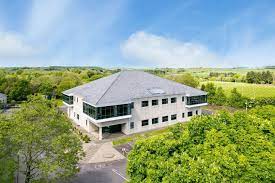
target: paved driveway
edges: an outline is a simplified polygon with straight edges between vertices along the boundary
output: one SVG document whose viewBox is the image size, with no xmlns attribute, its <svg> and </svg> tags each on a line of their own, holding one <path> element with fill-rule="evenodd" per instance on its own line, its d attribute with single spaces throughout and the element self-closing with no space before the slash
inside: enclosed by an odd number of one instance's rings
<svg viewBox="0 0 275 183">
<path fill-rule="evenodd" d="M 80 171 L 76 177 L 70 182 L 75 183 L 120 183 L 127 182 L 128 179 L 126 175 L 126 160 L 125 159 L 112 162 L 106 163 L 88 164 L 84 164 L 80 165 L 81 170 Z"/>
</svg>

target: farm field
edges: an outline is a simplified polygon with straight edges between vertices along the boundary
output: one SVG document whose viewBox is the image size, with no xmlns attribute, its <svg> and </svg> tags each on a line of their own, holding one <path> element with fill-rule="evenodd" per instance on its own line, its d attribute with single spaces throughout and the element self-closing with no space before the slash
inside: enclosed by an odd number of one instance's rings
<svg viewBox="0 0 275 183">
<path fill-rule="evenodd" d="M 216 81 L 212 81 L 210 82 L 214 83 L 217 87 L 221 86 L 225 91 L 225 94 L 229 96 L 230 92 L 233 88 L 237 88 L 238 91 L 243 95 L 247 97 L 253 98 L 262 97 L 275 97 L 275 86 L 273 85 L 254 84 L 242 83 L 226 82 Z M 209 82 L 209 81 L 206 82 L 201 82 L 201 84 L 205 84 Z"/>
</svg>

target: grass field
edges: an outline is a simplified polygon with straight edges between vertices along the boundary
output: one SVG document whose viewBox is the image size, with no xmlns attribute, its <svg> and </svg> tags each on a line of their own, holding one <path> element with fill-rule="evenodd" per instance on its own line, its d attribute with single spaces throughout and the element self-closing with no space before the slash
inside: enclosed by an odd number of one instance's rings
<svg viewBox="0 0 275 183">
<path fill-rule="evenodd" d="M 234 88 L 238 88 L 236 89 L 243 95 L 247 97 L 253 98 L 262 97 L 275 97 L 275 86 L 273 85 L 254 84 L 242 83 L 226 82 L 214 81 L 210 81 L 213 83 L 217 86 L 221 86 L 225 91 L 226 95 L 229 95 L 231 90 Z M 201 84 L 205 84 L 208 82 L 201 82 Z"/>
</svg>

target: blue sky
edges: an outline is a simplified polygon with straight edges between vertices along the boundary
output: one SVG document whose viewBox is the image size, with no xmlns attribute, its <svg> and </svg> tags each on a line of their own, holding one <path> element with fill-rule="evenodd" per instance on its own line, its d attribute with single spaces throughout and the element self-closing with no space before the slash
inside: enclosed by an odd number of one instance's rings
<svg viewBox="0 0 275 183">
<path fill-rule="evenodd" d="M 268 65 L 275 65 L 275 0 L 223 0 L 171 0 L 167 1 L 157 0 L 76 0 L 0 0 L 0 66 L 47 66 L 51 65 L 80 66 L 125 67 L 234 67 L 239 66 L 258 67 Z"/>
</svg>

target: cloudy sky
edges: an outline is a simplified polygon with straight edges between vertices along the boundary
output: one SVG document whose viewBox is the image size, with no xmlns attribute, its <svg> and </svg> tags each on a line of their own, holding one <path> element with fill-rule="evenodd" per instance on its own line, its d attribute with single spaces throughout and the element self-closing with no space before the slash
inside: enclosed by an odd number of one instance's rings
<svg viewBox="0 0 275 183">
<path fill-rule="evenodd" d="M 230 67 L 242 66 L 255 67 L 269 65 L 275 65 L 275 0 L 171 0 L 167 1 L 157 0 L 35 0 L 0 0 L 0 66 L 47 66 L 51 65 L 80 66 L 125 67 Z"/>
</svg>

